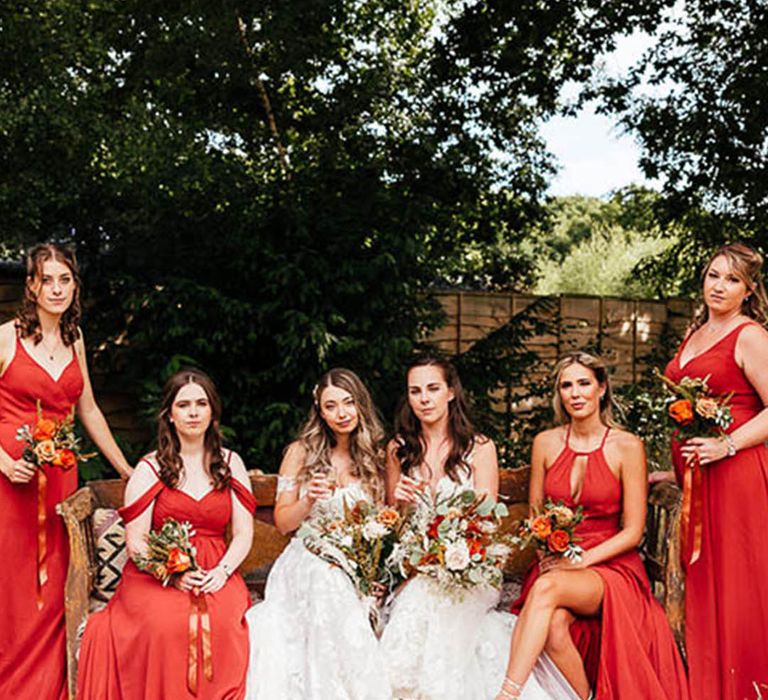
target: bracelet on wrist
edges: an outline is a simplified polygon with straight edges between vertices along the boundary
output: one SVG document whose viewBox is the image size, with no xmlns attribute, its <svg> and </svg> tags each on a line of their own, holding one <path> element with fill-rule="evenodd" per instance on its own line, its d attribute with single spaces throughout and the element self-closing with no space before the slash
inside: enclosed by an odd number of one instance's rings
<svg viewBox="0 0 768 700">
<path fill-rule="evenodd" d="M 218 565 L 224 572 L 226 577 L 228 578 L 232 575 L 232 570 L 225 562 L 221 561 L 220 561 Z"/>
<path fill-rule="evenodd" d="M 724 442 L 726 443 L 727 451 L 727 457 L 732 457 L 736 455 L 737 451 L 733 437 L 729 434 L 725 434 L 723 437 Z"/>
</svg>

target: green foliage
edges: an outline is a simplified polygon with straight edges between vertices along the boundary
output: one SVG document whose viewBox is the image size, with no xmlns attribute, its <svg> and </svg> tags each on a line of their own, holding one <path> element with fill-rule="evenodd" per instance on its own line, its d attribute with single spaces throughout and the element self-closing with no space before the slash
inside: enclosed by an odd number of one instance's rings
<svg viewBox="0 0 768 700">
<path fill-rule="evenodd" d="M 535 291 L 539 294 L 583 294 L 648 298 L 656 297 L 661 285 L 652 274 L 642 274 L 648 261 L 653 260 L 675 245 L 677 238 L 675 229 L 663 230 L 659 225 L 656 210 L 658 196 L 654 192 L 639 188 L 628 188 L 617 192 L 607 201 L 592 197 L 574 196 L 554 199 L 550 205 L 551 229 L 542 233 L 538 245 L 540 261 Z"/>
</svg>

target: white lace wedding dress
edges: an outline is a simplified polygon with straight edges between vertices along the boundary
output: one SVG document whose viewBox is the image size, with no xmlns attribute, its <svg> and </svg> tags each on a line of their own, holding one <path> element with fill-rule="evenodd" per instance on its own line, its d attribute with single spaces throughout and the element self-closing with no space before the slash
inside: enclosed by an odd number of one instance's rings
<svg viewBox="0 0 768 700">
<path fill-rule="evenodd" d="M 276 561 L 267 580 L 264 601 L 253 606 L 246 615 L 249 628 L 250 654 L 247 676 L 246 700 L 391 700 L 392 696 L 380 657 L 379 646 L 368 619 L 368 611 L 346 575 L 306 549 L 300 539 L 294 538 Z M 332 498 L 314 504 L 310 517 L 320 509 L 333 509 L 341 515 L 343 498 L 350 503 L 369 498 L 357 482 L 336 490 Z"/>
<path fill-rule="evenodd" d="M 439 592 L 428 577 L 418 576 L 405 585 L 393 602 L 389 619 L 381 638 L 381 649 L 395 698 L 414 700 L 493 700 L 501 687 L 505 673 L 516 616 L 494 610 L 500 598 L 499 591 L 489 587 L 480 587 L 468 592 L 460 602 Z M 541 655 L 521 697 L 525 700 L 578 700 L 578 696 L 546 655 Z M 471 488 L 471 477 L 463 477 L 461 485 L 444 476 L 437 485 L 437 497 L 446 497 L 460 489 Z"/>
</svg>

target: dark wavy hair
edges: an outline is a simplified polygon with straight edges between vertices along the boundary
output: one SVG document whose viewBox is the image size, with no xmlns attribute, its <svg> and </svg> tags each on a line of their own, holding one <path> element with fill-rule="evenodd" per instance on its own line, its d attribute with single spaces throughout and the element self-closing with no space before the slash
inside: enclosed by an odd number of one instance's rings
<svg viewBox="0 0 768 700">
<path fill-rule="evenodd" d="M 223 453 L 220 425 L 222 406 L 219 394 L 211 378 L 200 370 L 193 368 L 186 368 L 177 372 L 168 379 L 163 389 L 162 401 L 158 417 L 158 429 L 156 457 L 160 470 L 159 475 L 162 482 L 170 488 L 174 488 L 178 485 L 183 467 L 183 463 L 180 453 L 180 441 L 175 427 L 171 421 L 171 409 L 178 392 L 186 385 L 192 383 L 199 385 L 205 392 L 211 408 L 211 422 L 205 434 L 205 446 L 207 462 L 214 489 L 221 490 L 228 486 L 231 478 L 231 472 L 229 464 Z"/>
<path fill-rule="evenodd" d="M 764 327 L 768 327 L 768 300 L 762 274 L 762 268 L 764 260 L 762 255 L 746 244 L 738 242 L 724 245 L 717 250 L 710 258 L 702 271 L 701 277 L 702 289 L 707 273 L 714 260 L 721 256 L 726 258 L 736 276 L 742 280 L 750 291 L 742 304 L 742 313 L 757 322 Z M 708 319 L 708 307 L 704 303 L 697 312 L 690 328 L 695 330 L 702 326 Z"/>
<path fill-rule="evenodd" d="M 412 370 L 418 367 L 434 366 L 440 370 L 447 385 L 454 393 L 454 399 L 449 403 L 448 416 L 448 429 L 451 441 L 451 448 L 444 466 L 445 473 L 454 481 L 458 483 L 460 471 L 471 476 L 471 467 L 467 460 L 476 442 L 482 441 L 482 437 L 477 435 L 471 421 L 467 404 L 458 374 L 454 366 L 449 361 L 436 356 L 426 355 L 417 358 L 407 366 L 406 379 Z M 395 427 L 397 446 L 396 455 L 400 461 L 403 473 L 409 475 L 424 462 L 425 446 L 420 422 L 411 408 L 406 396 L 402 401 L 395 419 Z"/>
<path fill-rule="evenodd" d="M 42 342 L 42 332 L 37 309 L 37 293 L 33 290 L 37 284 L 42 282 L 43 264 L 49 261 L 55 261 L 65 264 L 71 271 L 75 287 L 72 302 L 60 317 L 60 330 L 62 341 L 66 346 L 72 346 L 79 337 L 79 327 L 81 316 L 80 296 L 81 278 L 78 264 L 74 251 L 54 243 L 43 243 L 35 246 L 28 251 L 26 257 L 26 273 L 25 294 L 15 320 L 15 325 L 22 338 L 32 337 L 34 344 Z"/>
</svg>

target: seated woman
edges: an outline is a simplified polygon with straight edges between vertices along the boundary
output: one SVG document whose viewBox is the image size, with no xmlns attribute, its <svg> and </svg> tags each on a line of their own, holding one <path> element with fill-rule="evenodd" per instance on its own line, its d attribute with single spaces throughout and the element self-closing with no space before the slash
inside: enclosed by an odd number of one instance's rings
<svg viewBox="0 0 768 700">
<path fill-rule="evenodd" d="M 145 700 L 151 698 L 238 700 L 244 696 L 248 646 L 245 615 L 250 599 L 244 582 L 236 570 L 249 551 L 253 534 L 252 514 L 256 506 L 243 462 L 237 454 L 222 448 L 220 429 L 221 402 L 211 379 L 196 369 L 178 371 L 165 385 L 159 419 L 157 451 L 141 460 L 126 488 L 125 505 L 120 512 L 126 523 L 126 544 L 132 560 L 146 553 L 149 529 L 159 529 L 167 518 L 192 524 L 198 570 L 185 572 L 167 587 L 130 561 L 126 565 L 118 588 L 106 609 L 89 618 L 81 647 L 77 688 L 77 700 Z M 231 524 L 232 538 L 228 547 L 224 532 Z"/>
<path fill-rule="evenodd" d="M 422 700 L 490 700 L 501 683 L 515 617 L 495 610 L 500 598 L 499 590 L 489 586 L 475 586 L 458 600 L 436 587 L 428 576 L 418 575 L 406 583 L 394 598 L 389 621 L 381 638 L 382 652 L 395 697 Z M 464 490 L 473 490 L 497 498 L 499 479 L 496 450 L 493 441 L 475 431 L 467 415 L 467 407 L 458 375 L 454 367 L 443 359 L 427 356 L 415 360 L 406 372 L 407 397 L 397 417 L 396 436 L 388 448 L 387 481 L 389 502 L 405 504 L 407 508 L 425 508 L 425 501 L 415 495 L 418 489 L 434 499 L 450 497 Z M 526 683 L 524 697 L 528 700 L 572 700 L 577 696 L 543 654 L 536 666 L 536 676 Z"/>
<path fill-rule="evenodd" d="M 545 651 L 582 698 L 587 698 L 593 685 L 595 699 L 646 698 L 677 700 L 688 697 L 685 671 L 662 608 L 653 597 L 645 570 L 636 549 L 643 534 L 646 510 L 646 464 L 643 444 L 637 437 L 617 428 L 611 414 L 611 389 L 605 365 L 599 358 L 579 351 L 565 356 L 556 367 L 553 403 L 559 427 L 539 433 L 533 442 L 530 500 L 532 511 L 541 507 L 547 498 L 574 508 L 583 507 L 584 520 L 575 527 L 585 554 L 577 564 L 565 558 L 545 558 L 531 567 L 520 598 L 512 607 L 520 615 L 512 640 L 506 676 L 496 700 L 526 697 L 522 689 L 539 655 Z"/>
<path fill-rule="evenodd" d="M 267 581 L 264 601 L 251 608 L 247 614 L 251 643 L 247 688 L 247 700 L 392 700 L 378 655 L 378 641 L 369 623 L 368 611 L 346 574 L 311 552 L 295 537 L 276 561 Z M 288 446 L 280 468 L 274 517 L 277 527 L 285 534 L 296 531 L 304 520 L 323 514 L 342 515 L 344 503 L 352 504 L 361 500 L 381 501 L 383 490 L 381 445 L 383 433 L 367 389 L 352 371 L 336 368 L 323 375 L 313 391 L 314 401 L 297 440 Z"/>
</svg>

